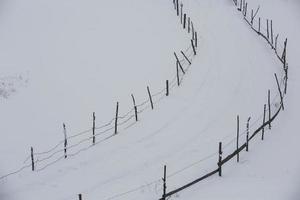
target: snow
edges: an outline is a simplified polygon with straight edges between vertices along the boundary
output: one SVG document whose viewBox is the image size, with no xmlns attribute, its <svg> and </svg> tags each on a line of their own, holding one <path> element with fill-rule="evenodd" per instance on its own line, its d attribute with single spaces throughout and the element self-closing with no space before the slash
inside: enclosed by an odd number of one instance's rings
<svg viewBox="0 0 300 200">
<path fill-rule="evenodd" d="M 63 1 L 11 0 L 1 2 L 0 26 L 4 30 L 0 33 L 1 77 L 25 77 L 26 84 L 15 83 L 16 92 L 6 98 L 0 98 L 1 115 L 0 140 L 1 174 L 6 174 L 22 165 L 32 146 L 38 151 L 47 150 L 63 138 L 62 123 L 66 123 L 68 136 L 92 127 L 92 112 L 96 112 L 97 127 L 114 117 L 116 101 L 120 102 L 121 114 L 126 113 L 132 106 L 130 94 L 134 92 L 138 104 L 147 99 L 146 85 L 149 85 L 153 94 L 163 88 L 166 80 L 175 76 L 175 59 L 173 53 L 188 48 L 190 37 L 181 27 L 171 1 L 78 1 Z M 234 7 L 232 1 L 205 0 L 184 0 L 184 9 L 191 18 L 198 33 L 199 41 L 198 53 L 183 79 L 181 86 L 173 88 L 169 97 L 155 100 L 154 110 L 147 109 L 139 115 L 140 121 L 127 129 L 121 128 L 118 134 L 74 156 L 56 163 L 39 172 L 31 172 L 30 168 L 0 181 L 0 199 L 10 200 L 43 199 L 77 199 L 77 194 L 82 193 L 85 199 L 158 199 L 162 193 L 161 177 L 164 164 L 168 166 L 168 192 L 216 168 L 218 141 L 227 144 L 223 154 L 229 154 L 235 148 L 236 114 L 241 116 L 241 131 L 245 130 L 247 117 L 251 116 L 252 131 L 262 120 L 263 104 L 267 102 L 267 89 L 271 90 L 274 105 L 279 102 L 274 74 L 282 75 L 282 66 L 268 45 L 251 30 Z M 288 93 L 285 103 L 286 109 L 273 124 L 272 130 L 267 131 L 265 141 L 256 140 L 250 144 L 250 153 L 241 152 L 241 163 L 230 162 L 223 167 L 223 178 L 213 176 L 176 195 L 172 199 L 297 199 L 299 195 L 299 173 L 300 163 L 297 159 L 297 140 L 298 86 L 299 63 L 297 59 L 299 36 L 299 2 L 278 0 L 250 0 L 248 6 L 256 8 L 257 3 L 261 5 L 260 16 L 273 19 L 276 32 L 280 31 L 281 43 L 286 35 L 289 39 L 288 54 L 290 73 Z M 97 142 L 112 134 L 113 130 L 106 135 L 97 137 Z M 77 147 L 91 147 L 89 141 Z"/>
</svg>

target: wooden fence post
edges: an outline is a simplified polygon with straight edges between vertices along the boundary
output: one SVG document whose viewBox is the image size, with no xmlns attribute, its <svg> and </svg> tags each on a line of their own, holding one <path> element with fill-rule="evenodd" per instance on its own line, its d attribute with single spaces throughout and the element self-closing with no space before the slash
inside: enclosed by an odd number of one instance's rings
<svg viewBox="0 0 300 200">
<path fill-rule="evenodd" d="M 245 12 L 244 16 L 246 17 L 247 15 L 247 11 L 248 5 L 247 1 L 245 7 Z"/>
<path fill-rule="evenodd" d="M 179 70 L 178 61 L 176 61 L 176 71 L 177 81 L 177 85 L 180 86 L 180 81 L 179 74 Z"/>
<path fill-rule="evenodd" d="M 274 44 L 273 31 L 273 22 L 271 19 L 271 40 L 272 48 L 274 48 Z"/>
<path fill-rule="evenodd" d="M 183 25 L 183 29 L 187 28 L 186 27 L 186 14 L 184 14 Z"/>
<path fill-rule="evenodd" d="M 186 60 L 189 64 L 190 66 L 191 64 L 191 62 L 184 53 L 182 50 L 181 53 Z"/>
<path fill-rule="evenodd" d="M 253 26 L 253 24 L 254 16 L 252 15 L 254 15 L 253 10 L 252 8 L 251 11 L 251 26 Z"/>
<path fill-rule="evenodd" d="M 178 17 L 179 15 L 179 0 L 176 0 L 176 6 L 177 10 L 176 8 L 177 14 Z"/>
<path fill-rule="evenodd" d="M 166 80 L 166 96 L 169 96 L 169 82 L 170 81 Z"/>
<path fill-rule="evenodd" d="M 166 181 L 166 175 L 167 171 L 166 173 L 167 168 L 166 170 L 166 164 L 164 167 L 164 177 L 162 178 L 163 182 L 163 191 L 162 200 L 165 200 L 166 198 L 166 188 L 167 190 Z"/>
<path fill-rule="evenodd" d="M 197 49 L 198 45 L 198 41 L 197 32 L 195 32 L 195 46 Z"/>
<path fill-rule="evenodd" d="M 32 167 L 32 171 L 36 170 L 35 169 L 34 156 L 33 147 L 31 147 L 31 161 L 32 165 L 31 163 Z"/>
<path fill-rule="evenodd" d="M 93 144 L 94 146 L 96 141 L 95 132 L 95 121 L 96 119 L 95 112 L 93 112 L 93 129 L 92 127 L 93 135 Z"/>
<path fill-rule="evenodd" d="M 175 57 L 177 61 L 177 63 L 178 63 L 180 68 L 183 73 L 184 75 L 185 73 L 185 72 L 180 62 L 179 58 L 178 58 L 176 53 L 174 52 Z"/>
<path fill-rule="evenodd" d="M 64 140 L 64 158 L 67 158 L 67 136 L 66 127 L 64 123 L 63 122 L 63 126 Z"/>
<path fill-rule="evenodd" d="M 196 52 L 195 47 L 192 39 L 191 42 L 191 43 L 194 54 L 196 57 Z M 195 31 L 195 33 L 196 33 L 196 32 Z"/>
<path fill-rule="evenodd" d="M 266 104 L 264 104 L 264 108 L 263 121 L 263 125 L 265 124 L 266 112 Z M 262 128 L 262 138 L 260 139 L 264 140 L 264 133 L 265 129 L 264 131 L 264 125 Z"/>
<path fill-rule="evenodd" d="M 181 3 L 180 6 L 181 7 L 180 14 L 180 19 L 182 25 L 183 23 L 183 3 Z"/>
<path fill-rule="evenodd" d="M 82 200 L 82 194 L 78 194 L 79 200 Z"/>
<path fill-rule="evenodd" d="M 238 11 L 242 11 L 242 0 L 240 0 L 240 8 L 238 8 Z"/>
<path fill-rule="evenodd" d="M 261 18 L 259 16 L 259 25 L 258 32 L 260 35 L 261 31 Z"/>
<path fill-rule="evenodd" d="M 131 94 L 131 95 L 133 102 L 134 109 L 135 113 L 135 120 L 138 121 L 138 115 L 136 103 L 135 99 L 133 94 Z"/>
<path fill-rule="evenodd" d="M 247 125 L 246 129 L 247 127 L 246 138 L 246 150 L 248 153 L 249 149 L 249 134 L 250 124 L 249 126 L 251 118 L 250 116 L 247 121 Z"/>
<path fill-rule="evenodd" d="M 271 109 L 270 94 L 270 90 L 268 90 L 268 117 L 269 125 L 269 129 L 271 129 Z"/>
<path fill-rule="evenodd" d="M 222 174 L 222 142 L 219 142 L 219 154 L 218 165 L 218 169 L 219 175 L 221 178 Z"/>
<path fill-rule="evenodd" d="M 191 20 L 192 35 L 192 40 L 194 40 L 195 34 L 193 23 Z"/>
<path fill-rule="evenodd" d="M 267 18 L 267 38 L 269 42 L 269 20 Z"/>
<path fill-rule="evenodd" d="M 237 115 L 237 134 L 236 147 L 238 151 L 239 148 L 239 115 Z M 239 154 L 237 151 L 237 162 L 239 162 Z"/>
<path fill-rule="evenodd" d="M 149 99 L 151 104 L 151 108 L 153 111 L 154 108 L 152 98 L 150 91 L 149 86 L 147 86 L 147 92 L 148 90 Z"/>
<path fill-rule="evenodd" d="M 115 133 L 114 131 L 115 135 L 116 135 L 118 131 L 118 116 L 119 106 L 119 102 L 117 102 L 116 110 L 115 121 Z"/>
<path fill-rule="evenodd" d="M 190 33 L 190 17 L 188 17 L 188 33 Z"/>
<path fill-rule="evenodd" d="M 277 46 L 279 34 L 277 34 L 275 38 L 275 51 L 277 55 Z"/>
<path fill-rule="evenodd" d="M 276 81 L 280 96 L 281 100 L 282 109 L 284 110 L 283 97 L 280 87 L 277 76 L 276 72 L 275 75 L 275 77 Z"/>
</svg>

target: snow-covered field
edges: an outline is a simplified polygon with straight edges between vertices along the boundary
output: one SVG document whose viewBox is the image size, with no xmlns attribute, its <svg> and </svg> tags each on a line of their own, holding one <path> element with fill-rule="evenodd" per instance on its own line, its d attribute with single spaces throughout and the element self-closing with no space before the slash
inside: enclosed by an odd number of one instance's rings
<svg viewBox="0 0 300 200">
<path fill-rule="evenodd" d="M 46 151 L 64 138 L 62 124 L 66 123 L 68 136 L 92 128 L 92 113 L 96 112 L 96 127 L 101 126 L 114 117 L 116 102 L 120 101 L 120 111 L 122 115 L 132 108 L 131 94 L 135 94 L 137 105 L 148 99 L 146 85 L 155 93 L 164 88 L 166 79 L 172 80 L 176 73 L 174 51 L 186 50 L 190 45 L 191 35 L 182 29 L 171 1 L 151 0 L 113 1 L 1 0 L 0 5 L 0 111 L 0 159 L 0 176 L 18 169 L 29 155 L 31 145 L 38 152 Z M 149 107 L 139 115 L 139 121 L 131 127 L 120 129 L 118 134 L 74 156 L 59 161 L 41 171 L 31 172 L 30 167 L 17 174 L 0 180 L 0 200 L 54 199 L 59 200 L 78 199 L 77 194 L 81 192 L 86 200 L 101 199 L 158 199 L 162 193 L 161 179 L 164 165 L 168 166 L 168 191 L 197 178 L 216 167 L 218 142 L 227 143 L 224 154 L 231 152 L 236 147 L 232 142 L 236 133 L 236 114 L 241 116 L 241 130 L 245 130 L 247 117 L 252 116 L 252 123 L 262 123 L 263 104 L 267 103 L 267 90 L 270 89 L 275 105 L 278 100 L 274 74 L 282 75 L 282 66 L 268 45 L 250 29 L 234 6 L 231 0 L 183 0 L 184 10 L 191 18 L 198 33 L 198 53 L 183 79 L 181 86 L 172 89 L 169 97 L 163 98 L 155 103 L 153 112 Z M 279 41 L 283 43 L 284 38 L 288 37 L 288 58 L 290 69 L 289 89 L 285 104 L 286 109 L 273 124 L 272 130 L 267 132 L 265 141 L 256 140 L 251 144 L 249 153 L 241 153 L 241 163 L 231 162 L 225 165 L 222 178 L 214 176 L 176 195 L 172 199 L 299 199 L 300 176 L 299 171 L 297 122 L 300 111 L 298 91 L 300 84 L 297 78 L 300 74 L 298 61 L 300 2 L 293 0 L 249 0 L 249 8 L 260 6 L 259 16 L 273 20 L 275 32 L 280 34 Z M 99 141 L 105 138 L 100 135 L 95 139 Z M 44 165 L 37 164 L 37 169 L 43 169 Z M 90 140 L 84 146 L 92 145 Z M 187 54 L 192 52 L 190 47 Z"/>
</svg>

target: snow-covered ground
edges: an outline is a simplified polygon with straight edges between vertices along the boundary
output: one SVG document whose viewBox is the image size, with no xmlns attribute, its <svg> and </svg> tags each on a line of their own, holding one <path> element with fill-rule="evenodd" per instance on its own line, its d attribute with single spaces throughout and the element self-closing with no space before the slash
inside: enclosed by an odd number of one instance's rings
<svg viewBox="0 0 300 200">
<path fill-rule="evenodd" d="M 91 128 L 92 112 L 96 112 L 98 127 L 113 118 L 116 101 L 120 101 L 120 109 L 123 114 L 132 107 L 130 94 L 135 93 L 138 104 L 147 99 L 147 84 L 154 93 L 163 88 L 166 80 L 175 76 L 175 61 L 173 53 L 187 48 L 190 44 L 190 35 L 183 31 L 171 1 L 79 1 L 1 0 L 0 19 L 0 60 L 1 72 L 0 81 L 13 81 L 13 92 L 5 97 L 0 95 L 0 137 L 1 176 L 18 168 L 29 154 L 31 145 L 38 151 L 47 150 L 63 138 L 62 123 L 66 123 L 69 135 Z M 235 136 L 237 113 L 241 118 L 242 130 L 244 130 L 247 118 L 252 116 L 252 123 L 261 123 L 263 104 L 267 102 L 267 90 L 271 89 L 272 99 L 278 100 L 274 73 L 281 75 L 281 65 L 267 44 L 250 29 L 230 0 L 184 0 L 184 9 L 192 19 L 199 36 L 198 54 L 183 79 L 182 85 L 173 89 L 170 96 L 156 103 L 153 112 L 149 108 L 139 116 L 139 122 L 126 130 L 122 129 L 118 135 L 74 156 L 56 163 L 39 172 L 31 172 L 30 168 L 0 181 L 0 200 L 55 199 L 77 199 L 77 194 L 82 193 L 85 199 L 146 199 L 157 199 L 162 193 L 161 177 L 164 163 L 168 166 L 168 191 L 197 178 L 216 167 L 218 141 L 228 144 L 223 153 L 230 153 L 235 146 L 232 140 Z M 282 36 L 279 41 L 283 42 L 284 36 L 289 37 L 288 58 L 290 69 L 289 89 L 285 104 L 286 109 L 273 124 L 272 130 L 267 132 L 265 141 L 256 140 L 251 144 L 249 153 L 241 153 L 241 163 L 232 162 L 224 166 L 223 178 L 212 177 L 176 195 L 173 199 L 299 199 L 299 176 L 300 162 L 297 158 L 298 152 L 297 115 L 300 111 L 298 90 L 300 83 L 297 79 L 300 65 L 298 60 L 300 3 L 296 1 L 270 0 L 250 0 L 248 6 L 254 8 L 260 3 L 260 16 L 274 19 L 275 30 Z M 0 91 L 12 91 L 6 87 L 0 87 Z"/>
</svg>

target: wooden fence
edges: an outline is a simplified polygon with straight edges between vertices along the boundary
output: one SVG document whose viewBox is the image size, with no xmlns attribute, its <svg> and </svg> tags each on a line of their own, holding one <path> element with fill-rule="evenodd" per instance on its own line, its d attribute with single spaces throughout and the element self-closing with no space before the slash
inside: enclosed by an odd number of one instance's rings
<svg viewBox="0 0 300 200">
<path fill-rule="evenodd" d="M 77 155 L 83 151 L 87 150 L 118 135 L 122 130 L 126 130 L 131 127 L 139 121 L 139 115 L 143 112 L 148 109 L 154 110 L 156 104 L 160 102 L 164 98 L 169 96 L 171 91 L 177 86 L 180 86 L 183 77 L 189 69 L 193 60 L 197 53 L 198 41 L 197 34 L 192 21 L 183 10 L 183 4 L 180 4 L 182 8 L 176 7 L 177 17 L 180 13 L 181 20 L 180 21 L 183 29 L 189 34 L 190 38 L 187 42 L 188 46 L 186 49 L 179 52 L 174 52 L 174 59 L 176 74 L 172 79 L 165 81 L 164 87 L 157 92 L 153 93 L 149 86 L 147 86 L 145 94 L 147 94 L 146 99 L 140 103 L 137 102 L 133 94 L 130 94 L 134 105 L 124 115 L 120 115 L 119 110 L 121 105 L 118 101 L 116 104 L 116 109 L 114 115 L 115 117 L 102 125 L 96 125 L 96 112 L 92 113 L 91 120 L 91 128 L 70 136 L 68 136 L 67 125 L 63 123 L 62 128 L 63 136 L 62 140 L 45 151 L 39 152 L 31 146 L 30 150 L 30 154 L 24 159 L 23 166 L 18 169 L 13 171 L 10 173 L 0 176 L 0 180 L 19 173 L 27 169 L 37 172 L 44 170 L 49 167 L 62 160 L 64 160 Z M 177 0 L 172 2 L 175 4 L 179 4 Z"/>
<path fill-rule="evenodd" d="M 244 0 L 236 1 L 238 0 L 233 0 L 234 5 L 238 8 L 236 9 L 241 12 L 243 16 L 243 18 L 250 27 L 254 31 L 266 41 L 271 47 L 273 49 L 276 56 L 280 61 L 283 65 L 283 83 L 285 84 L 280 84 L 276 72 L 274 75 L 276 83 L 278 90 L 278 94 L 280 98 L 280 105 L 272 116 L 271 112 L 270 95 L 270 90 L 268 90 L 268 118 L 266 121 L 266 103 L 264 106 L 263 123 L 249 136 L 249 124 L 250 118 L 248 119 L 247 126 L 247 132 L 246 140 L 241 146 L 239 143 L 239 116 L 237 116 L 237 129 L 236 146 L 236 150 L 224 158 L 223 159 L 222 142 L 219 143 L 219 154 L 217 162 L 216 169 L 213 170 L 199 178 L 176 189 L 168 192 L 164 189 L 162 196 L 159 200 L 164 200 L 169 197 L 209 177 L 218 173 L 219 176 L 222 176 L 222 168 L 225 164 L 231 160 L 236 157 L 238 163 L 239 161 L 239 153 L 244 150 L 248 151 L 249 147 L 249 142 L 256 136 L 260 133 L 263 141 L 264 137 L 264 132 L 265 128 L 271 128 L 271 124 L 276 118 L 280 112 L 284 110 L 284 105 L 283 101 L 285 96 L 287 92 L 288 70 L 288 65 L 286 56 L 287 52 L 287 39 L 285 39 L 283 48 L 281 56 L 279 53 L 278 46 L 278 34 L 274 37 L 273 28 L 273 20 L 266 20 L 266 34 L 262 30 L 261 20 L 260 16 L 256 27 L 254 23 L 257 22 L 256 17 L 259 11 L 260 5 L 255 12 L 252 8 L 250 18 L 250 20 L 247 15 L 248 7 L 248 3 Z M 166 187 L 167 181 L 164 175 L 163 182 L 164 188 Z M 164 168 L 164 174 L 166 173 L 166 165 Z"/>
</svg>

